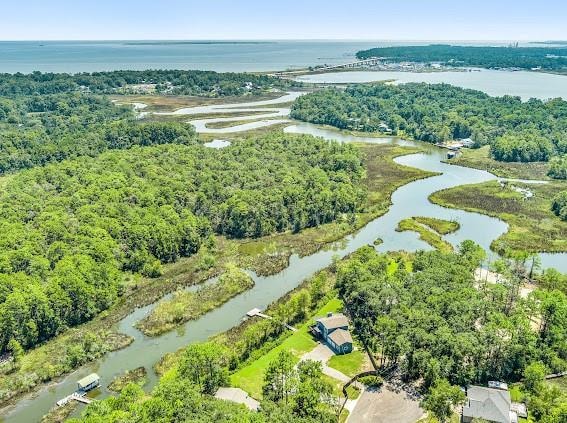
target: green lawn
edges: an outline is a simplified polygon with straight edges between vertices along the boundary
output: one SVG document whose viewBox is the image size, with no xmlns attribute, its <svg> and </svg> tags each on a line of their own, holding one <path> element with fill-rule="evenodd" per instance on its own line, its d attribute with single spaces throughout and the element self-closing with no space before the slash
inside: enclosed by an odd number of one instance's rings
<svg viewBox="0 0 567 423">
<path fill-rule="evenodd" d="M 328 363 L 328 366 L 333 368 L 337 370 L 350 377 L 354 377 L 356 374 L 360 373 L 364 363 L 365 355 L 362 351 L 358 350 L 351 353 L 342 355 L 336 355 L 331 358 Z"/>
<path fill-rule="evenodd" d="M 333 395 L 338 398 L 339 397 L 344 398 L 342 391 L 343 386 L 342 382 L 327 375 L 323 374 L 322 376 L 322 380 L 328 383 L 332 388 Z"/>
<path fill-rule="evenodd" d="M 360 395 L 360 389 L 355 386 L 351 385 L 347 388 L 348 398 L 352 400 L 353 400 L 357 399 Z"/>
<path fill-rule="evenodd" d="M 342 308 L 342 303 L 337 297 L 330 301 L 313 315 L 313 319 L 310 319 L 295 332 L 280 344 L 258 359 L 231 375 L 231 385 L 243 389 L 251 396 L 257 399 L 261 399 L 262 395 L 262 386 L 265 372 L 269 364 L 276 358 L 280 351 L 285 350 L 290 351 L 298 362 L 303 354 L 312 350 L 317 344 L 308 331 L 310 325 L 316 317 L 324 316 L 329 312 L 336 312 Z"/>
</svg>

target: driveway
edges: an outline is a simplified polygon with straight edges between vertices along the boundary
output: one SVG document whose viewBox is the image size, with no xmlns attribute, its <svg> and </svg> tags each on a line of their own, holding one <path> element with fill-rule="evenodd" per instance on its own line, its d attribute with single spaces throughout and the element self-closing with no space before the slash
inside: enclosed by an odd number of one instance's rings
<svg viewBox="0 0 567 423">
<path fill-rule="evenodd" d="M 318 361 L 324 364 L 328 362 L 332 356 L 336 354 L 325 344 L 319 343 L 314 349 L 306 353 L 301 357 L 301 361 L 308 360 Z"/>
<path fill-rule="evenodd" d="M 336 354 L 325 344 L 319 344 L 311 351 L 306 353 L 301 357 L 300 361 L 309 360 L 322 362 L 322 370 L 323 374 L 331 377 L 343 383 L 349 382 L 351 378 L 347 376 L 341 372 L 328 366 L 327 363 L 330 359 L 330 358 Z"/>
<path fill-rule="evenodd" d="M 409 398 L 405 392 L 401 391 L 397 393 L 384 386 L 380 391 L 374 390 L 365 390 L 359 398 L 347 421 L 350 423 L 369 422 L 374 423 L 414 423 L 424 416 L 424 412 L 419 406 L 419 402 L 413 399 Z"/>
</svg>

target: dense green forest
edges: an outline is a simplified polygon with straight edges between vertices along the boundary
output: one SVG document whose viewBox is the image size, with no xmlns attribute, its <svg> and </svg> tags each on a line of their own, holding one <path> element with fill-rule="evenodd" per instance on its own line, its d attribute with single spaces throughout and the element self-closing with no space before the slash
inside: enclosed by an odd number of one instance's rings
<svg viewBox="0 0 567 423">
<path fill-rule="evenodd" d="M 516 68 L 529 69 L 541 67 L 542 69 L 562 71 L 567 69 L 567 48 L 563 47 L 500 47 L 478 46 L 456 46 L 439 44 L 441 45 L 384 47 L 371 49 L 357 52 L 357 57 L 361 60 L 374 57 L 382 57 L 389 61 L 396 62 L 406 61 L 424 63 L 440 63 L 450 66 L 483 67 L 488 68 Z"/>
<path fill-rule="evenodd" d="M 37 96 L 21 96 L 14 99 L 0 98 L 0 174 L 81 156 L 95 156 L 106 150 L 113 149 L 124 149 L 136 145 L 148 145 L 170 143 L 186 144 L 192 142 L 196 136 L 190 126 L 177 123 L 143 123 L 136 120 L 130 107 L 115 105 L 107 99 L 97 96 L 78 93 L 66 93 Z"/>
<path fill-rule="evenodd" d="M 170 262 L 193 253 L 215 233 L 237 238 L 255 237 L 288 230 L 296 231 L 330 221 L 346 213 L 354 213 L 366 197 L 359 180 L 365 175 L 360 154 L 354 146 L 333 143 L 307 136 L 273 134 L 260 138 L 250 139 L 221 150 L 206 148 L 193 141 L 191 145 L 165 145 L 108 151 L 95 158 L 83 157 L 21 172 L 10 178 L 0 194 L 0 352 L 6 351 L 12 339 L 27 349 L 67 328 L 88 320 L 114 303 L 121 292 L 122 271 L 130 271 L 152 276 L 160 274 L 160 263 Z"/>
<path fill-rule="evenodd" d="M 401 261 L 395 272 L 387 272 L 389 258 L 368 247 L 360 250 L 339 266 L 336 277 L 339 290 L 352 317 L 357 333 L 374 352 L 383 366 L 396 369 L 404 380 L 422 380 L 425 388 L 433 392 L 446 380 L 453 385 L 483 384 L 488 380 L 518 381 L 523 378 L 530 367 L 536 365 L 544 368 L 544 374 L 567 370 L 567 296 L 560 290 L 536 290 L 526 298 L 520 296 L 520 286 L 524 283 L 525 271 L 521 263 L 497 262 L 494 267 L 505 276 L 505 282 L 497 284 L 474 280 L 473 271 L 483 258 L 484 252 L 470 241 L 465 241 L 457 254 L 445 254 L 438 252 L 418 252 L 412 260 L 411 270 Z M 539 421 L 556 422 L 554 415 L 562 412 L 565 419 L 564 397 L 560 402 L 561 393 L 556 390 L 541 388 L 527 401 L 531 415 Z"/>
<path fill-rule="evenodd" d="M 193 131 L 188 127 L 173 123 L 157 123 L 142 124 L 136 121 L 135 115 L 130 106 L 117 106 L 100 94 L 115 94 L 131 92 L 194 95 L 212 97 L 258 93 L 274 88 L 286 88 L 294 83 L 270 77 L 239 73 L 223 73 L 196 71 L 116 71 L 87 74 L 57 74 L 36 72 L 31 74 L 0 74 L 0 174 L 79 156 L 95 156 L 106 150 L 128 148 L 134 145 L 146 145 L 168 143 L 187 144 L 193 137 Z"/>
<path fill-rule="evenodd" d="M 263 75 L 258 75 L 247 73 L 219 73 L 211 71 L 183 70 L 145 70 L 141 71 L 126 70 L 120 71 L 69 74 L 63 73 L 48 73 L 34 72 L 30 74 L 0 74 L 0 96 L 11 97 L 53 94 L 76 92 L 86 92 L 104 94 L 113 94 L 125 92 L 146 92 L 150 90 L 162 94 L 193 95 L 217 97 L 261 92 L 274 88 L 286 89 L 292 86 L 299 86 L 301 83 Z"/>
<path fill-rule="evenodd" d="M 379 83 L 370 85 L 353 85 L 344 90 L 328 89 L 308 94 L 297 99 L 292 108 L 291 117 L 314 123 L 331 125 L 343 129 L 353 129 L 372 132 L 381 130 L 381 124 L 386 124 L 394 134 L 405 135 L 415 139 L 434 143 L 451 139 L 472 138 L 477 146 L 489 144 L 494 159 L 505 161 L 547 161 L 552 156 L 567 153 L 567 101 L 560 99 L 545 101 L 533 99 L 523 103 L 520 98 L 510 96 L 492 97 L 479 91 L 460 88 L 445 84 L 412 83 L 397 85 Z"/>
</svg>

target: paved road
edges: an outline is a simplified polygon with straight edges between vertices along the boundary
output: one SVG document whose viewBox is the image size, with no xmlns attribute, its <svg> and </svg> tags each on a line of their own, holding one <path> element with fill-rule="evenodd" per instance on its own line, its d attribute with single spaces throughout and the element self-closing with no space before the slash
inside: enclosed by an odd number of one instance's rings
<svg viewBox="0 0 567 423">
<path fill-rule="evenodd" d="M 381 392 L 367 390 L 362 393 L 348 419 L 348 423 L 357 423 L 361 422 L 376 423 L 414 423 L 421 418 L 424 414 L 417 401 L 408 398 L 404 392 L 397 393 L 386 388 L 382 388 Z"/>
</svg>

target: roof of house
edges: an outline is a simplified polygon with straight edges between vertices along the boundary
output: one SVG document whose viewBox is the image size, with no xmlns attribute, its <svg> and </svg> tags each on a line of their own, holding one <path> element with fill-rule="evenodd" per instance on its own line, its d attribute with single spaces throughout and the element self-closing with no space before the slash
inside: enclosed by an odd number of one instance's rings
<svg viewBox="0 0 567 423">
<path fill-rule="evenodd" d="M 342 314 L 335 314 L 328 317 L 317 319 L 318 323 L 319 322 L 329 330 L 336 329 L 342 327 L 348 327 L 348 319 Z"/>
<path fill-rule="evenodd" d="M 250 410 L 258 410 L 260 403 L 254 399 L 249 396 L 246 392 L 241 389 L 237 388 L 230 388 L 222 387 L 218 389 L 215 395 L 216 398 L 224 400 L 231 401 L 236 403 L 243 404 Z"/>
<path fill-rule="evenodd" d="M 95 373 L 93 373 L 81 379 L 77 382 L 79 387 L 85 387 L 91 384 L 100 380 L 100 377 Z"/>
<path fill-rule="evenodd" d="M 334 331 L 328 336 L 336 345 L 340 346 L 346 343 L 352 343 L 353 341 L 350 332 L 346 330 L 342 329 L 338 329 Z"/>
<path fill-rule="evenodd" d="M 471 386 L 467 388 L 467 401 L 463 407 L 463 416 L 475 418 L 480 418 L 494 422 L 501 423 L 511 423 L 511 418 L 510 414 L 511 408 L 511 401 L 509 391 L 476 386 Z"/>
</svg>

